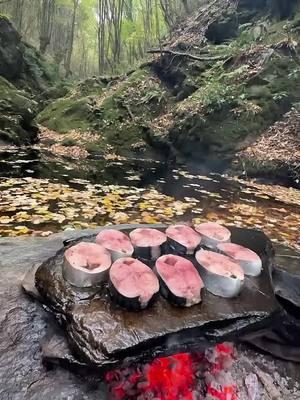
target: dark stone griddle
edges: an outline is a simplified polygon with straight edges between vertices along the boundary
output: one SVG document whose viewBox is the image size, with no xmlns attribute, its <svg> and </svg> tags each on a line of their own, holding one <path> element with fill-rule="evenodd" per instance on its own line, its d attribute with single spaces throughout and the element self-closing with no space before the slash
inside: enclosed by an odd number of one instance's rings
<svg viewBox="0 0 300 400">
<path fill-rule="evenodd" d="M 148 309 L 137 312 L 130 312 L 117 307 L 111 300 L 106 287 L 87 289 L 77 289 L 68 284 L 62 277 L 62 264 L 65 247 L 61 248 L 55 256 L 45 261 L 36 271 L 36 285 L 43 300 L 57 316 L 59 321 L 66 331 L 69 342 L 81 362 L 104 369 L 121 363 L 126 359 L 152 358 L 158 356 L 196 348 L 200 341 L 216 341 L 237 338 L 242 334 L 267 325 L 273 317 L 280 313 L 281 309 L 274 296 L 270 276 L 274 260 L 274 254 L 272 244 L 262 232 L 244 229 L 232 228 L 232 241 L 248 247 L 258 253 L 263 261 L 263 274 L 257 278 L 246 278 L 241 295 L 234 299 L 225 299 L 217 297 L 205 291 L 202 304 L 185 309 L 176 308 L 161 297 Z M 66 244 L 69 246 L 82 240 L 94 242 L 95 236 L 88 236 Z M 137 226 L 127 226 L 121 229 L 127 232 Z M 155 224 L 155 228 L 164 228 Z"/>
</svg>

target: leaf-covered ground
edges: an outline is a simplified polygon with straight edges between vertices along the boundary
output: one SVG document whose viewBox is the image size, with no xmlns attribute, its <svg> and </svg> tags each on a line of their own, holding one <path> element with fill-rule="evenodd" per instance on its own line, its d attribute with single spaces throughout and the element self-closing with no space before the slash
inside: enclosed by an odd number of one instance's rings
<svg viewBox="0 0 300 400">
<path fill-rule="evenodd" d="M 111 224 L 128 223 L 173 223 L 177 221 L 194 222 L 210 220 L 231 225 L 262 229 L 274 240 L 300 247 L 299 227 L 300 223 L 300 200 L 299 191 L 252 183 L 249 187 L 243 182 L 232 181 L 217 174 L 203 175 L 193 174 L 184 169 L 174 169 L 164 176 L 156 177 L 151 184 L 141 187 L 141 176 L 135 171 L 125 172 L 127 184 L 114 184 L 92 183 L 88 180 L 72 178 L 64 184 L 52 179 L 38 179 L 30 177 L 16 178 L 1 178 L 0 183 L 0 235 L 5 236 L 34 235 L 46 236 L 63 229 L 85 228 Z M 124 167 L 119 161 L 119 173 L 124 175 Z"/>
</svg>

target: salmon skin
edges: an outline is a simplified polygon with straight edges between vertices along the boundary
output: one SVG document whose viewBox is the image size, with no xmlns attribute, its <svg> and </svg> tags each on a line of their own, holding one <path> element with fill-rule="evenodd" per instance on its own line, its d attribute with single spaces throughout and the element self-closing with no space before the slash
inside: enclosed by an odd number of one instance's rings
<svg viewBox="0 0 300 400">
<path fill-rule="evenodd" d="M 154 270 L 159 278 L 161 291 L 162 295 L 173 304 L 179 306 L 188 307 L 201 303 L 201 291 L 204 286 L 203 282 L 197 270 L 192 263 L 192 262 L 182 257 L 174 255 L 165 255 L 157 259 Z"/>
<path fill-rule="evenodd" d="M 161 256 L 164 252 L 166 248 L 167 237 L 164 233 L 156 229 L 148 228 L 137 228 L 130 232 L 129 236 L 134 247 L 134 255 L 139 258 L 145 260 L 155 260 Z"/>
<path fill-rule="evenodd" d="M 120 231 L 113 229 L 105 229 L 98 234 L 96 238 L 96 242 L 106 248 L 110 252 L 113 262 L 120 258 L 125 257 L 131 257 L 134 251 L 133 245 L 132 245 L 128 236 L 124 233 Z"/>
<path fill-rule="evenodd" d="M 244 280 L 244 274 L 243 270 L 238 263 L 235 262 L 230 258 L 224 255 L 210 251 L 201 249 L 196 254 L 196 260 L 198 264 L 200 274 L 204 282 L 206 289 L 213 294 L 222 297 L 229 298 L 236 297 L 240 292 L 242 288 Z"/>
<path fill-rule="evenodd" d="M 112 299 L 120 306 L 130 310 L 138 310 L 146 308 L 155 298 L 159 291 L 159 282 L 157 277 L 149 267 L 140 261 L 132 258 L 121 258 L 114 262 L 109 272 L 109 288 Z"/>
<path fill-rule="evenodd" d="M 95 243 L 85 242 L 81 242 L 67 249 L 64 254 L 64 260 L 62 270 L 64 278 L 73 285 L 77 287 L 89 287 L 107 281 L 108 275 L 108 271 L 111 265 L 111 257 L 108 251 L 103 247 Z"/>
<path fill-rule="evenodd" d="M 173 253 L 180 256 L 190 255 L 194 255 L 195 251 L 199 248 L 201 240 L 201 236 L 190 227 L 186 225 L 171 225 L 166 229 L 166 233 L 170 250 Z"/>
<path fill-rule="evenodd" d="M 230 257 L 241 266 L 245 274 L 251 276 L 259 276 L 262 270 L 262 261 L 258 255 L 253 251 L 247 248 L 237 244 L 231 243 L 223 243 L 217 245 L 217 250 L 226 255 Z"/>
<path fill-rule="evenodd" d="M 225 243 L 230 242 L 231 238 L 231 232 L 225 227 L 221 225 L 214 222 L 208 222 L 200 224 L 194 226 L 195 230 L 201 235 L 201 245 L 210 249 L 215 249 L 219 243 Z"/>
</svg>

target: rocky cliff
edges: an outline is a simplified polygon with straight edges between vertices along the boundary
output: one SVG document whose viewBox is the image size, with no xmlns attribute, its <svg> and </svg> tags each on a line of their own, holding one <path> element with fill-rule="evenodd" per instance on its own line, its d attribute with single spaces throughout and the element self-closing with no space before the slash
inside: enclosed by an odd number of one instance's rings
<svg viewBox="0 0 300 400">
<path fill-rule="evenodd" d="M 6 17 L 0 15 L 0 141 L 19 145 L 32 143 L 37 140 L 37 134 L 38 130 L 36 125 L 34 119 L 38 111 L 38 104 L 34 99 L 36 95 L 48 90 L 57 80 L 57 72 L 54 66 L 48 62 L 32 47 L 22 42 L 21 37 Z"/>
</svg>

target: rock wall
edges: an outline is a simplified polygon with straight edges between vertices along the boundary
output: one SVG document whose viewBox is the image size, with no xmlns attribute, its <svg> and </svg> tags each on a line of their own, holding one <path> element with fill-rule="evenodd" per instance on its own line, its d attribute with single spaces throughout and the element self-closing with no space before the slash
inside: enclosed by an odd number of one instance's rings
<svg viewBox="0 0 300 400">
<path fill-rule="evenodd" d="M 38 130 L 34 119 L 38 111 L 38 105 L 33 99 L 36 95 L 48 90 L 50 86 L 54 85 L 57 80 L 58 76 L 55 66 L 46 61 L 34 48 L 22 42 L 21 37 L 7 18 L 0 15 L 0 141 L 3 143 L 9 143 L 17 145 L 27 145 L 33 143 L 37 140 L 37 136 Z"/>
</svg>

